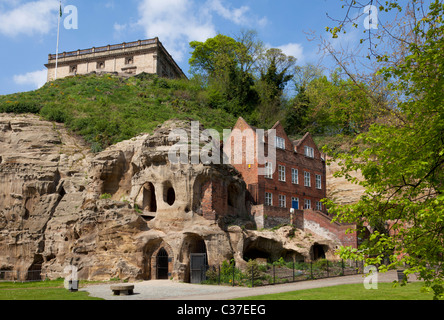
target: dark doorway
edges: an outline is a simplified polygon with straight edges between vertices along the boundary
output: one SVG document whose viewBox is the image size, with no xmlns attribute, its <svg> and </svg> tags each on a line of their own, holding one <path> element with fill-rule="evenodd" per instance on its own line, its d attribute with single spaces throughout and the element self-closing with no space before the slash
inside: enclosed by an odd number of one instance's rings
<svg viewBox="0 0 444 320">
<path fill-rule="evenodd" d="M 324 246 L 323 245 L 315 244 L 314 244 L 312 248 L 312 256 L 313 260 L 324 259 L 326 258 Z"/>
<path fill-rule="evenodd" d="M 156 266 L 157 270 L 157 279 L 161 280 L 165 280 L 168 279 L 169 274 L 168 269 L 168 265 L 169 259 L 167 251 L 163 248 L 161 248 L 158 253 L 157 256 Z"/>
</svg>

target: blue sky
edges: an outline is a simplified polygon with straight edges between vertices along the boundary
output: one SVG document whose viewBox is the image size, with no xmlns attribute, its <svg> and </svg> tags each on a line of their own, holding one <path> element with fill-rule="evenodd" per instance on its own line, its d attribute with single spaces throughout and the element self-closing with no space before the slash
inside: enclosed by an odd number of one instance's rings
<svg viewBox="0 0 444 320">
<path fill-rule="evenodd" d="M 326 14 L 339 19 L 344 17 L 346 11 L 341 8 L 342 2 L 337 0 L 185 0 L 63 0 L 61 5 L 65 8 L 70 5 L 77 7 L 78 21 L 78 29 L 66 29 L 64 25 L 65 19 L 69 19 L 72 12 L 68 12 L 62 17 L 59 48 L 60 52 L 118 43 L 158 37 L 186 74 L 189 70 L 189 42 L 195 40 L 202 41 L 219 33 L 234 36 L 244 29 L 255 29 L 259 37 L 267 46 L 281 48 L 286 54 L 295 56 L 298 60 L 297 64 L 317 63 L 320 57 L 317 46 L 319 42 L 307 40 L 307 32 L 315 32 L 326 37 L 325 26 L 335 26 Z M 59 0 L 0 0 L 0 70 L 0 95 L 37 89 L 46 81 L 46 69 L 44 65 L 47 61 L 49 53 L 55 53 L 56 47 Z M 361 26 L 357 30 L 336 41 L 351 42 L 359 41 L 359 32 L 365 27 Z"/>
</svg>

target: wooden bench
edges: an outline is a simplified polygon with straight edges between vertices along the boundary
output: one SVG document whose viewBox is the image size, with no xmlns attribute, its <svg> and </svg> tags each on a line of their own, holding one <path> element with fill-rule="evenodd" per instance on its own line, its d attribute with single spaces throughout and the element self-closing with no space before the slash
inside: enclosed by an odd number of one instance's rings
<svg viewBox="0 0 444 320">
<path fill-rule="evenodd" d="M 112 290 L 114 295 L 132 295 L 134 292 L 134 285 L 122 284 L 118 284 L 116 285 L 111 285 L 111 290 Z"/>
</svg>

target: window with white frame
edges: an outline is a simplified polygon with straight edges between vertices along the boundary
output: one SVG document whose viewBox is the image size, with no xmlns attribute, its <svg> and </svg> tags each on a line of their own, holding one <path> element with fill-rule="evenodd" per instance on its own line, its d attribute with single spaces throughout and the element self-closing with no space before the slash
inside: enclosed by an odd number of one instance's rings
<svg viewBox="0 0 444 320">
<path fill-rule="evenodd" d="M 268 206 L 272 206 L 272 193 L 270 193 L 266 192 L 265 195 L 265 205 Z"/>
<path fill-rule="evenodd" d="M 286 196 L 284 195 L 279 195 L 279 207 L 285 208 L 286 206 Z"/>
<path fill-rule="evenodd" d="M 292 168 L 292 183 L 295 184 L 299 184 L 298 177 L 298 169 L 296 169 Z"/>
<path fill-rule="evenodd" d="M 266 173 L 265 178 L 272 179 L 273 177 L 273 166 L 272 162 L 267 162 L 265 163 Z"/>
<path fill-rule="evenodd" d="M 315 175 L 316 179 L 316 189 L 322 189 L 321 175 L 317 175 L 317 174 Z"/>
<path fill-rule="evenodd" d="M 309 187 L 311 187 L 311 179 L 310 174 L 309 172 L 305 172 L 304 170 L 304 186 Z"/>
<path fill-rule="evenodd" d="M 285 172 L 286 171 L 285 166 L 283 166 L 279 165 L 278 167 L 279 181 L 283 181 L 284 182 L 286 181 Z"/>
<path fill-rule="evenodd" d="M 312 147 L 306 146 L 304 148 L 305 152 L 305 156 L 312 158 L 314 158 L 314 149 Z"/>
<path fill-rule="evenodd" d="M 297 210 L 299 209 L 299 198 L 293 197 L 292 196 L 292 207 Z M 293 205 L 294 203 L 295 205 L 294 207 Z"/>
<path fill-rule="evenodd" d="M 316 204 L 316 210 L 321 211 L 322 211 L 322 202 L 317 201 Z"/>
<path fill-rule="evenodd" d="M 311 209 L 311 200 L 307 199 L 304 199 L 304 209 Z"/>
<path fill-rule="evenodd" d="M 285 139 L 280 137 L 276 137 L 276 147 L 280 149 L 285 149 Z"/>
</svg>

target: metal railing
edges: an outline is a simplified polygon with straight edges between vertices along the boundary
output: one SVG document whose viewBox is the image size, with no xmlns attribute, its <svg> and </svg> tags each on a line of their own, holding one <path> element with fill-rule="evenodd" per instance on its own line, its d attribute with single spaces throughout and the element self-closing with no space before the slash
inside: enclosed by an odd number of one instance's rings
<svg viewBox="0 0 444 320">
<path fill-rule="evenodd" d="M 208 267 L 204 283 L 210 284 L 254 287 L 310 280 L 351 275 L 362 274 L 364 270 L 362 261 L 341 260 L 337 261 L 331 261 L 324 259 L 308 262 L 285 262 L 281 261 L 273 263 L 262 264 L 258 263 L 249 264 L 246 269 L 242 270 L 238 269 L 234 262 L 225 262 L 221 265 Z"/>
<path fill-rule="evenodd" d="M 0 282 L 23 282 L 42 281 L 44 280 L 44 276 L 43 276 L 41 271 L 41 267 L 39 268 L 38 266 L 34 265 L 32 270 L 23 271 L 17 270 L 0 270 Z"/>
</svg>

